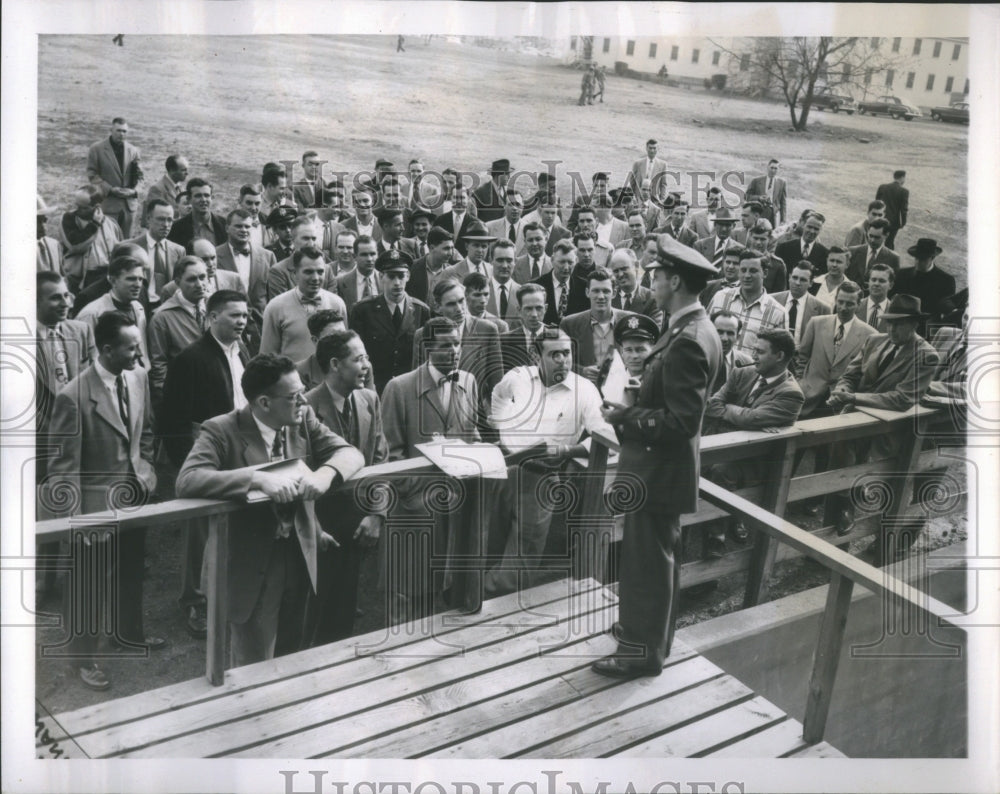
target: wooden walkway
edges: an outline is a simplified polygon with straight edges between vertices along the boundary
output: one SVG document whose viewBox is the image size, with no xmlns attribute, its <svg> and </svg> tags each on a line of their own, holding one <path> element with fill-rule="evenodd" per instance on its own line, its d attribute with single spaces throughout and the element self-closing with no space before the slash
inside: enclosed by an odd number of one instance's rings
<svg viewBox="0 0 1000 794">
<path fill-rule="evenodd" d="M 614 592 L 592 580 L 564 580 L 486 602 L 478 615 L 462 616 L 451 613 L 227 672 L 224 686 L 213 686 L 201 678 L 41 720 L 66 757 L 418 758 L 423 757 L 478 758 L 721 757 L 843 757 L 825 742 L 810 746 L 803 742 L 801 724 L 688 647 L 676 643 L 662 676 L 620 683 L 591 672 L 589 662 L 614 650 L 614 642 L 607 632 L 616 614 Z M 38 745 L 40 756 L 51 757 L 49 743 Z"/>
</svg>

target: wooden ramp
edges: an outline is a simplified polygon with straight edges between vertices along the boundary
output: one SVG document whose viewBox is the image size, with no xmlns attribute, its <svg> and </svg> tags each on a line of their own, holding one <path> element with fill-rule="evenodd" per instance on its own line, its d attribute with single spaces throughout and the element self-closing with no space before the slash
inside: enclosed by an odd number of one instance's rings
<svg viewBox="0 0 1000 794">
<path fill-rule="evenodd" d="M 564 580 L 486 602 L 477 616 L 447 614 L 227 672 L 225 685 L 216 688 L 198 679 L 43 719 L 50 737 L 70 757 L 420 758 L 639 757 L 842 757 L 826 743 L 810 746 L 802 741 L 802 725 L 689 648 L 676 644 L 662 676 L 620 683 L 591 672 L 589 662 L 614 650 L 615 643 L 607 633 L 616 613 L 615 593 L 592 580 Z"/>
</svg>

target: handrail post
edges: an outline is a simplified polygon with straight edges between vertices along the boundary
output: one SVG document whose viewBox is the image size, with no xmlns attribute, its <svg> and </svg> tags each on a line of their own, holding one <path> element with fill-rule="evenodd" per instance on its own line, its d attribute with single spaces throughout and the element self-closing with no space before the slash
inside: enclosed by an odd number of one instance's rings
<svg viewBox="0 0 1000 794">
<path fill-rule="evenodd" d="M 890 477 L 888 483 L 891 495 L 888 506 L 880 519 L 881 523 L 877 537 L 877 550 L 876 561 L 885 564 L 893 562 L 899 551 L 899 532 L 904 529 L 902 521 L 909 507 L 906 497 L 914 483 L 923 439 L 913 432 L 913 428 L 905 424 L 897 433 L 900 443 L 895 459 L 897 472 L 904 472 L 903 476 Z"/>
<path fill-rule="evenodd" d="M 834 687 L 853 589 L 853 580 L 832 571 L 812 670 L 803 724 L 803 740 L 811 745 L 823 740 Z"/>
<path fill-rule="evenodd" d="M 222 512 L 209 516 L 209 538 L 205 550 L 207 558 L 207 643 L 206 674 L 208 681 L 214 686 L 221 686 L 225 681 L 227 632 L 228 624 L 228 559 L 229 515 Z"/>
<path fill-rule="evenodd" d="M 573 573 L 576 579 L 592 578 L 603 583 L 607 578 L 607 565 L 611 533 L 606 514 L 604 494 L 609 449 L 599 438 L 593 437 L 591 443 L 587 471 L 583 482 L 592 485 L 584 488 L 577 521 L 567 521 L 570 532 L 574 523 L 577 527 Z"/>
</svg>

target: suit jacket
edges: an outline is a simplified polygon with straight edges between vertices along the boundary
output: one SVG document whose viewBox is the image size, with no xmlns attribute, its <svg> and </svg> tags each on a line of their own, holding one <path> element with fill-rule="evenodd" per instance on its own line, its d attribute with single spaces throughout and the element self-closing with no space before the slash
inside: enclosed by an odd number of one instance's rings
<svg viewBox="0 0 1000 794">
<path fill-rule="evenodd" d="M 393 378 L 386 386 L 383 395 L 383 413 L 385 434 L 389 444 L 390 460 L 397 460 L 421 456 L 415 444 L 431 441 L 435 433 L 450 438 L 458 438 L 471 442 L 481 440 L 476 424 L 480 399 L 475 379 L 470 373 L 459 371 L 459 379 L 453 386 L 447 412 L 441 402 L 438 385 L 433 379 L 427 363 L 419 368 Z"/>
<path fill-rule="evenodd" d="M 586 283 L 581 279 L 571 276 L 569 280 L 570 289 L 567 299 L 566 316 L 589 309 L 590 304 L 586 294 Z M 546 292 L 546 313 L 544 319 L 545 325 L 558 325 L 562 319 L 557 313 L 557 307 L 555 296 L 553 271 L 549 271 L 534 282 L 542 285 Z"/>
<path fill-rule="evenodd" d="M 452 234 L 456 249 L 463 257 L 467 255 L 467 250 L 465 242 L 462 237 L 476 220 L 476 216 L 467 211 L 463 217 L 461 227 L 457 232 L 454 228 L 454 217 L 451 212 L 443 213 L 438 215 L 433 225 L 444 229 Z"/>
<path fill-rule="evenodd" d="M 720 339 L 704 309 L 699 306 L 695 311 L 683 314 L 654 345 L 646 362 L 636 405 L 626 410 L 616 428 L 622 444 L 618 467 L 619 475 L 633 475 L 646 484 L 647 508 L 675 514 L 695 512 L 698 500 L 700 429 L 711 386 L 715 381 L 722 357 Z"/>
<path fill-rule="evenodd" d="M 418 241 L 416 237 L 405 237 L 400 239 L 399 244 L 399 249 L 411 257 L 411 259 L 415 261 L 421 258 L 417 247 Z"/>
<path fill-rule="evenodd" d="M 216 269 L 214 277 L 209 277 L 208 284 L 210 292 L 222 290 L 233 290 L 243 293 L 243 287 L 241 282 L 237 273 L 229 271 Z M 165 301 L 174 295 L 178 289 L 177 282 L 171 281 L 164 286 L 163 291 L 159 293 L 162 300 Z"/>
<path fill-rule="evenodd" d="M 616 248 L 618 243 L 631 240 L 631 232 L 626 222 L 612 216 L 611 223 L 611 229 L 608 242 L 612 249 Z"/>
<path fill-rule="evenodd" d="M 348 398 L 352 403 L 352 415 L 356 425 L 358 443 L 353 445 L 364 455 L 365 467 L 388 461 L 388 443 L 384 435 L 381 403 L 377 395 L 373 390 L 363 388 L 354 390 Z M 336 407 L 329 389 L 323 381 L 305 394 L 306 399 L 314 411 L 317 419 L 331 430 L 340 425 Z"/>
<path fill-rule="evenodd" d="M 461 283 L 466 276 L 473 272 L 473 268 L 470 264 L 468 258 L 464 258 L 458 262 L 448 266 L 442 271 L 441 278 L 455 278 Z M 481 264 L 482 271 L 488 280 L 492 278 L 492 265 L 485 260 Z"/>
<path fill-rule="evenodd" d="M 713 384 L 711 391 L 713 395 L 723 388 L 729 375 L 734 369 L 746 367 L 751 367 L 754 363 L 753 356 L 741 350 L 733 348 L 731 352 L 732 363 L 724 353 L 722 359 L 717 375 L 716 380 Z"/>
<path fill-rule="evenodd" d="M 710 262 L 714 262 L 716 258 L 715 252 L 718 238 L 714 235 L 697 240 L 692 247 Z M 723 252 L 738 244 L 730 238 L 728 238 L 724 241 L 724 245 Z"/>
<path fill-rule="evenodd" d="M 803 417 L 809 416 L 824 406 L 833 387 L 844 373 L 850 363 L 861 349 L 866 339 L 877 331 L 865 323 L 863 319 L 857 318 L 839 346 L 834 346 L 837 318 L 835 314 L 828 314 L 813 319 L 803 331 L 802 338 L 798 346 L 793 368 L 803 392 L 805 401 L 801 413 Z"/>
<path fill-rule="evenodd" d="M 36 258 L 37 272 L 48 271 L 52 271 L 61 274 L 63 273 L 63 260 L 64 258 L 61 243 L 56 239 L 48 236 L 44 236 L 36 241 Z"/>
<path fill-rule="evenodd" d="M 856 317 L 867 323 L 869 313 L 871 309 L 870 295 L 861 300 L 856 311 Z M 883 302 L 880 308 L 879 316 L 876 323 L 875 330 L 881 333 L 888 333 L 888 327 L 886 321 L 882 315 L 888 306 L 889 298 L 887 297 Z"/>
<path fill-rule="evenodd" d="M 66 319 L 57 326 L 65 356 L 63 360 L 57 347 L 45 337 L 37 336 L 35 359 L 35 412 L 37 444 L 40 448 L 47 443 L 46 437 L 55 399 L 63 384 L 70 382 L 95 361 L 97 356 L 93 332 L 89 323 Z M 62 381 L 56 374 L 61 367 L 63 371 Z"/>
<path fill-rule="evenodd" d="M 196 320 L 180 302 L 175 294 L 160 306 L 155 312 L 149 324 L 148 343 L 150 354 L 150 387 L 154 411 L 158 418 L 161 407 L 160 399 L 164 385 L 169 362 L 182 351 L 200 339 L 206 330 L 199 326 Z"/>
<path fill-rule="evenodd" d="M 905 227 L 907 221 L 909 190 L 893 181 L 881 185 L 877 188 L 876 199 L 885 202 L 886 206 L 885 217 L 893 228 L 898 229 Z"/>
<path fill-rule="evenodd" d="M 164 289 L 167 284 L 173 281 L 174 275 L 174 268 L 178 261 L 186 255 L 186 251 L 182 246 L 167 239 L 165 243 L 165 255 L 160 262 L 156 262 L 152 251 L 149 246 L 148 234 L 144 233 L 127 241 L 140 247 L 147 253 L 149 260 L 149 268 L 146 272 L 147 281 L 152 274 L 156 294 L 162 298 Z"/>
<path fill-rule="evenodd" d="M 512 280 L 518 284 L 525 284 L 532 280 L 531 275 L 531 264 L 529 255 L 525 253 L 516 257 L 514 270 L 512 272 Z M 543 254 L 540 260 L 539 269 L 539 278 L 552 269 L 551 257 L 547 254 Z"/>
<path fill-rule="evenodd" d="M 688 214 L 686 224 L 696 235 L 699 240 L 713 235 L 712 225 L 710 222 L 710 217 L 709 210 L 706 208 L 692 211 Z"/>
<path fill-rule="evenodd" d="M 427 269 L 427 256 L 416 259 L 410 269 L 410 275 L 405 288 L 407 293 L 412 296 L 425 303 L 429 304 L 431 300 L 431 291 L 429 285 Z"/>
<path fill-rule="evenodd" d="M 682 226 L 679 232 L 675 234 L 673 227 L 669 222 L 665 225 L 662 225 L 653 229 L 653 232 L 667 234 L 688 247 L 694 247 L 698 241 L 699 237 L 695 230 L 686 226 Z M 705 235 L 706 237 L 711 235 Z"/>
<path fill-rule="evenodd" d="M 832 308 L 812 295 L 807 293 L 800 304 L 798 314 L 796 319 L 797 327 L 801 328 L 799 335 L 799 340 L 803 339 L 808 323 L 813 317 L 832 314 Z M 787 309 L 789 308 L 789 298 L 790 292 L 786 290 L 778 293 L 769 293 L 775 300 Z"/>
<path fill-rule="evenodd" d="M 476 380 L 480 397 L 488 397 L 502 376 L 502 358 L 497 327 L 492 322 L 467 315 L 463 331 L 461 352 L 457 369 L 471 374 Z M 427 352 L 420 343 L 422 328 L 417 330 L 414 343 L 411 369 L 415 370 L 427 361 Z"/>
<path fill-rule="evenodd" d="M 472 198 L 476 206 L 478 218 L 485 223 L 495 220 L 503 216 L 505 202 L 501 197 L 492 179 L 476 188 L 472 193 Z"/>
<path fill-rule="evenodd" d="M 194 219 L 191 213 L 174 222 L 168 235 L 168 240 L 183 246 L 188 253 L 192 253 L 192 245 L 194 237 Z M 213 237 L 211 241 L 217 246 L 225 244 L 228 239 L 225 218 L 212 212 L 211 217 L 211 224 L 213 231 Z"/>
<path fill-rule="evenodd" d="M 207 498 L 245 500 L 250 490 L 253 467 L 269 461 L 270 456 L 248 406 L 208 420 L 204 424 L 177 477 L 177 493 L 180 498 Z M 276 533 L 274 505 L 268 501 L 248 507 L 239 514 L 239 530 L 229 544 L 228 571 L 228 619 L 234 623 L 245 623 L 259 598 Z M 283 428 L 288 459 L 302 458 L 311 469 L 316 469 L 341 449 L 351 453 L 341 457 L 339 475 L 345 479 L 353 475 L 363 463 L 360 453 L 318 421 L 311 407 L 303 407 L 303 418 L 298 425 Z M 317 577 L 317 549 L 319 530 L 313 501 L 298 501 L 295 506 L 295 532 L 315 591 Z"/>
<path fill-rule="evenodd" d="M 491 323 L 497 328 L 498 334 L 502 335 L 510 330 L 510 324 L 505 320 L 488 311 L 487 311 L 481 316 L 477 318 Z"/>
<path fill-rule="evenodd" d="M 525 335 L 523 327 L 519 326 L 500 336 L 500 342 L 504 375 L 516 366 L 528 366 L 535 363 L 530 351 L 528 339 Z"/>
<path fill-rule="evenodd" d="M 174 217 L 178 218 L 180 214 L 177 199 L 177 195 L 184 185 L 175 185 L 166 173 L 162 178 L 151 186 L 148 191 L 143 203 L 143 209 L 141 223 L 143 227 L 147 227 L 147 212 L 146 208 L 149 202 L 154 199 L 159 199 L 167 202 L 174 210 Z"/>
<path fill-rule="evenodd" d="M 102 314 L 109 311 L 117 311 L 110 291 L 85 306 L 77 315 L 75 319 L 87 323 L 93 332 L 96 328 L 97 321 Z M 140 301 L 132 301 L 132 311 L 141 336 L 140 343 L 140 350 L 142 357 L 142 367 L 147 370 L 150 366 L 150 360 L 147 343 L 147 325 L 146 314 Z"/>
<path fill-rule="evenodd" d="M 601 364 L 596 358 L 593 339 L 590 309 L 564 317 L 560 324 L 560 328 L 573 340 L 573 356 L 574 370 L 579 374 L 583 367 Z M 614 326 L 620 318 L 631 313 L 616 309 L 612 309 L 611 329 L 613 334 Z M 614 348 L 613 343 L 608 352 L 612 352 Z"/>
<path fill-rule="evenodd" d="M 295 202 L 300 208 L 316 208 L 322 206 L 322 186 L 317 190 L 313 183 L 303 180 L 293 184 L 293 194 Z"/>
<path fill-rule="evenodd" d="M 747 201 L 756 196 L 770 198 L 774 206 L 776 212 L 780 217 L 780 222 L 785 223 L 787 205 L 787 184 L 785 178 L 775 176 L 773 183 L 771 196 L 766 196 L 767 175 L 752 178 L 746 193 Z"/>
<path fill-rule="evenodd" d="M 646 315 L 652 319 L 662 319 L 662 312 L 652 291 L 648 288 L 637 285 L 630 307 L 628 311 L 634 313 Z M 612 300 L 612 307 L 615 309 L 623 309 L 622 302 L 622 296 L 620 292 L 616 292 Z"/>
<path fill-rule="evenodd" d="M 926 393 L 939 360 L 938 354 L 928 342 L 916 335 L 905 345 L 899 349 L 893 361 L 879 374 L 878 363 L 883 354 L 890 348 L 889 335 L 876 333 L 866 339 L 860 352 L 856 354 L 839 380 L 836 388 L 844 388 L 856 394 L 864 393 L 877 404 L 873 407 L 899 411 L 908 410 Z"/>
<path fill-rule="evenodd" d="M 136 479 L 147 495 L 155 491 L 157 479 L 153 466 L 153 437 L 147 373 L 141 368 L 123 371 L 129 402 L 129 428 L 123 423 L 117 401 L 105 386 L 95 366 L 90 366 L 62 389 L 56 397 L 49 428 L 50 443 L 60 445 L 60 454 L 50 460 L 47 487 L 52 496 L 62 493 L 63 497 L 43 499 L 46 505 L 68 505 L 67 514 L 87 514 L 124 506 L 121 502 L 128 490 L 122 484 Z M 66 494 L 74 494 L 79 499 L 65 499 Z"/>
<path fill-rule="evenodd" d="M 668 186 L 665 179 L 667 168 L 666 161 L 658 157 L 653 159 L 652 169 L 650 171 L 648 158 L 644 157 L 635 161 L 631 167 L 629 176 L 624 185 L 632 187 L 634 194 L 638 196 L 642 183 L 646 178 L 651 180 L 650 188 L 651 194 L 661 199 L 667 198 Z"/>
<path fill-rule="evenodd" d="M 111 145 L 110 138 L 105 138 L 89 146 L 87 162 L 87 173 L 89 181 L 103 190 L 106 196 L 101 205 L 105 212 L 113 216 L 125 209 L 134 213 L 138 208 L 138 198 L 134 196 L 127 198 L 120 198 L 110 195 L 110 188 L 134 188 L 136 184 L 130 184 L 130 171 L 138 167 L 140 156 L 139 149 L 127 141 L 123 142 L 124 150 L 124 171 Z M 123 230 L 127 233 L 132 230 Z"/>
<path fill-rule="evenodd" d="M 804 400 L 802 391 L 793 375 L 787 370 L 749 399 L 759 377 L 755 367 L 732 368 L 723 387 L 709 401 L 705 416 L 711 418 L 716 432 L 723 432 L 727 430 L 757 430 L 767 427 L 786 427 L 795 423 L 799 416 Z"/>
<path fill-rule="evenodd" d="M 790 273 L 796 264 L 802 260 L 801 238 L 795 238 L 776 245 L 774 249 L 774 255 L 782 259 L 785 264 L 787 272 Z M 824 275 L 827 271 L 827 262 L 828 248 L 816 240 L 811 247 L 808 259 L 814 266 L 816 275 Z"/>
<path fill-rule="evenodd" d="M 493 280 L 490 278 L 489 287 L 489 297 L 486 308 L 486 312 L 506 322 L 519 322 L 519 303 L 516 292 L 522 284 L 512 277 L 507 283 L 507 312 L 501 319 L 499 309 L 499 304 L 500 296 L 494 285 Z"/>
<path fill-rule="evenodd" d="M 157 418 L 157 431 L 172 462 L 178 467 L 182 465 L 193 444 L 201 423 L 209 419 L 232 411 L 234 407 L 234 386 L 229 366 L 221 347 L 209 331 L 178 354 L 167 364 L 162 403 Z M 250 357 L 245 345 L 238 341 L 239 358 L 245 367 Z"/>
<path fill-rule="evenodd" d="M 866 289 L 868 271 L 870 266 L 867 261 L 869 247 L 867 243 L 849 248 L 849 261 L 845 274 L 847 279 L 851 280 Z M 900 256 L 887 246 L 883 245 L 871 264 L 886 264 L 894 270 L 894 276 L 898 276 L 900 269 Z"/>
<path fill-rule="evenodd" d="M 380 394 L 390 379 L 411 370 L 415 334 L 418 328 L 422 327 L 430 317 L 430 308 L 424 303 L 410 296 L 406 301 L 403 319 L 399 332 L 395 330 L 387 302 L 383 294 L 374 298 L 363 300 L 355 305 L 350 314 L 350 327 L 358 333 L 364 343 L 374 371 L 376 389 Z"/>
<path fill-rule="evenodd" d="M 506 219 L 502 214 L 500 218 L 485 223 L 489 234 L 500 239 L 508 239 L 507 232 Z M 521 239 L 523 235 L 522 231 L 524 224 L 523 217 L 515 225 L 515 247 Z"/>
<path fill-rule="evenodd" d="M 269 270 L 276 265 L 274 254 L 266 249 L 250 246 L 250 267 L 248 295 L 250 307 L 262 313 L 268 301 L 267 292 Z M 216 247 L 217 269 L 238 273 L 230 244 L 226 242 Z"/>
</svg>

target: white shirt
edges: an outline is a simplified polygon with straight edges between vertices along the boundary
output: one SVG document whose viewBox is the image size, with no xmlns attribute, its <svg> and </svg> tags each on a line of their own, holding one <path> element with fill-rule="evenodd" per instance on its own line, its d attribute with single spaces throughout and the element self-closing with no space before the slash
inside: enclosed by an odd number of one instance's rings
<svg viewBox="0 0 1000 794">
<path fill-rule="evenodd" d="M 552 444 L 576 445 L 584 431 L 591 432 L 598 430 L 614 436 L 613 428 L 601 417 L 602 397 L 593 384 L 572 372 L 568 373 L 564 381 L 547 387 L 542 386 L 538 366 L 519 366 L 509 371 L 495 388 L 492 395 L 491 423 L 499 430 L 502 444 L 509 450 L 525 449 L 541 442 Z"/>
<path fill-rule="evenodd" d="M 373 237 L 374 219 L 368 225 L 362 225 L 360 221 L 356 219 L 356 221 L 358 232 L 358 236 L 366 236 Z"/>
<path fill-rule="evenodd" d="M 212 336 L 223 351 L 229 367 L 233 388 L 233 399 L 234 409 L 243 409 L 248 403 L 244 395 L 241 384 L 241 380 L 244 368 L 239 356 L 239 346 L 237 340 L 226 346 L 213 333 Z"/>
<path fill-rule="evenodd" d="M 259 431 L 264 442 L 265 449 L 267 452 L 270 460 L 275 437 L 278 431 L 268 426 L 259 420 L 257 416 L 251 412 L 251 415 Z"/>
<path fill-rule="evenodd" d="M 165 240 L 158 241 L 154 239 L 148 231 L 146 233 L 147 242 L 147 246 L 151 256 L 151 261 L 149 267 L 149 272 L 146 274 L 148 283 L 147 290 L 148 299 L 152 302 L 156 303 L 159 299 L 156 293 L 155 282 L 155 268 L 158 255 L 166 265 L 167 264 L 166 251 L 166 244 Z M 168 280 L 172 278 L 173 273 L 167 273 Z"/>
<path fill-rule="evenodd" d="M 118 406 L 118 401 L 116 381 L 116 376 L 109 371 L 101 364 L 99 360 L 95 360 L 94 365 L 95 369 L 104 385 L 110 393 L 112 400 L 112 404 Z"/>
<path fill-rule="evenodd" d="M 883 298 L 881 302 L 875 303 L 870 294 L 868 297 L 869 303 L 867 314 L 865 318 L 865 322 L 874 327 L 885 311 L 888 300 L 887 298 Z M 878 316 L 875 320 L 874 324 L 871 322 L 873 310 L 878 309 Z"/>
<path fill-rule="evenodd" d="M 839 283 L 831 289 L 828 285 L 827 280 L 827 274 L 816 276 L 813 283 L 818 283 L 819 287 L 814 296 L 819 300 L 831 307 L 835 307 L 835 297 L 837 290 L 846 280 Z"/>
<path fill-rule="evenodd" d="M 253 225 L 251 226 L 250 239 L 251 246 L 256 246 L 261 248 L 266 247 L 266 232 L 264 224 L 260 222 L 259 216 L 252 220 Z"/>
<path fill-rule="evenodd" d="M 610 245 L 610 236 L 612 228 L 612 223 L 610 219 L 607 223 L 602 224 L 600 223 L 596 224 L 596 228 L 597 240 L 607 245 Z"/>
<path fill-rule="evenodd" d="M 850 331 L 853 326 L 855 317 L 853 317 L 847 322 L 843 324 L 843 337 L 845 340 Z M 841 324 L 839 318 L 834 321 L 834 339 L 836 339 L 837 331 Z M 841 343 L 844 342 L 842 338 Z"/>
<path fill-rule="evenodd" d="M 428 367 L 431 375 L 435 383 L 438 384 L 438 388 L 442 405 L 446 413 L 449 409 L 451 396 L 452 384 L 450 380 L 446 380 L 442 383 L 442 379 L 446 375 L 436 368 L 432 363 L 428 362 Z"/>
<path fill-rule="evenodd" d="M 249 290 L 249 282 L 251 267 L 251 254 L 244 255 L 237 252 L 233 247 L 231 243 L 229 243 L 235 266 L 241 282 L 245 290 Z"/>
<path fill-rule="evenodd" d="M 205 315 L 205 301 L 203 298 L 197 306 L 183 296 L 182 292 L 178 289 L 174 294 L 177 301 L 191 316 L 196 318 L 198 309 L 201 309 L 203 318 Z"/>
</svg>

